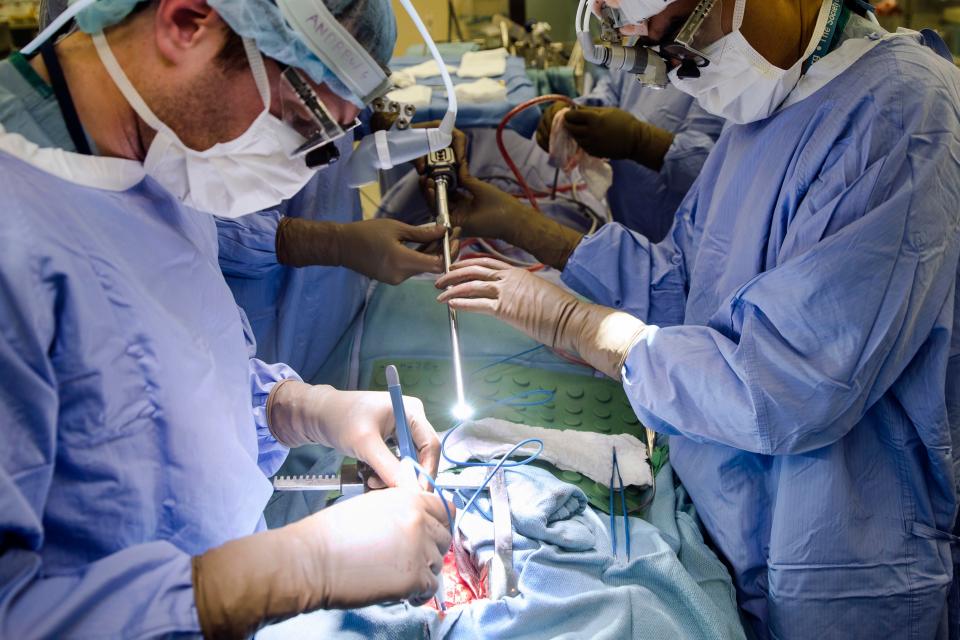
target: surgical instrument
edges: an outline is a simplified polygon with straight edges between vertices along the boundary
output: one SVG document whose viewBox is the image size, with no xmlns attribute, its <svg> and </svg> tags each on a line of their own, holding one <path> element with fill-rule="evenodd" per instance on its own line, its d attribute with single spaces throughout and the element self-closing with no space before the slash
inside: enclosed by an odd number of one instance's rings
<svg viewBox="0 0 960 640">
<path fill-rule="evenodd" d="M 396 428 L 396 437 L 401 459 L 406 458 L 413 460 L 417 459 L 415 446 L 409 428 L 404 407 L 402 391 L 400 384 L 398 371 L 395 365 L 388 365 L 385 371 L 387 386 L 394 412 Z"/>
<path fill-rule="evenodd" d="M 344 464 L 339 473 L 321 474 L 308 474 L 275 476 L 273 480 L 274 489 L 278 491 L 337 491 L 350 498 L 364 492 L 366 485 L 355 464 Z M 473 473 L 468 469 L 460 473 L 442 472 L 436 478 L 436 489 L 440 491 L 477 491 L 482 488 L 485 472 Z"/>
<path fill-rule="evenodd" d="M 494 555 L 491 559 L 487 576 L 488 580 L 488 591 L 491 599 L 495 600 L 519 594 L 516 576 L 513 565 L 512 522 L 509 499 L 506 486 L 504 469 L 500 468 L 494 474 L 489 484 L 494 530 Z"/>
<path fill-rule="evenodd" d="M 363 493 L 365 485 L 360 475 L 356 464 L 344 464 L 338 473 L 324 474 L 308 474 L 284 476 L 275 476 L 273 480 L 274 489 L 278 491 L 327 491 L 338 492 L 347 497 L 353 497 Z"/>
<path fill-rule="evenodd" d="M 451 240 L 452 228 L 449 211 L 449 192 L 456 189 L 456 160 L 453 149 L 449 147 L 429 154 L 427 164 L 428 175 L 435 183 L 437 222 L 444 227 L 443 248 L 444 273 L 449 273 L 453 258 L 451 254 Z M 459 335 L 459 327 L 457 311 L 447 304 L 454 378 L 457 401 L 453 413 L 458 420 L 468 419 L 471 415 L 472 411 L 466 401 L 465 396 Z"/>
<path fill-rule="evenodd" d="M 625 489 L 623 479 L 619 467 L 617 455 L 615 446 L 612 450 L 611 474 L 609 486 L 609 500 L 610 522 L 612 545 L 612 553 L 616 558 L 618 545 L 617 540 L 616 520 L 615 513 L 614 494 L 619 492 L 620 498 L 621 511 L 624 525 L 624 531 L 626 558 L 628 562 L 631 554 L 630 525 L 628 516 Z M 615 477 L 619 484 L 615 486 Z"/>
<path fill-rule="evenodd" d="M 448 107 L 439 127 L 426 129 L 409 127 L 403 128 L 395 126 L 388 131 L 378 131 L 365 137 L 355 149 L 347 165 L 348 185 L 355 188 L 376 181 L 379 170 L 389 169 L 404 163 L 447 148 L 451 145 L 458 108 L 456 93 L 449 71 L 427 28 L 413 6 L 411 0 L 399 0 L 413 22 L 438 65 L 447 95 Z"/>
<path fill-rule="evenodd" d="M 388 390 L 394 410 L 396 429 L 396 436 L 401 457 L 402 473 L 409 475 L 413 482 L 416 483 L 418 474 L 414 466 L 417 461 L 415 444 L 411 435 L 405 411 L 404 402 L 398 371 L 395 365 L 388 365 L 385 371 Z M 442 571 L 438 576 L 438 587 L 435 597 L 437 605 L 441 611 L 445 610 L 445 589 Z"/>
</svg>

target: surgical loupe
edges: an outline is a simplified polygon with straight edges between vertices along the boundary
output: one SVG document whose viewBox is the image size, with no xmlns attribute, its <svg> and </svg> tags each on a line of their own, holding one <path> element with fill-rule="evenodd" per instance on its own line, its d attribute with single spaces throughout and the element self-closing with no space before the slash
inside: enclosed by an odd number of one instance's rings
<svg viewBox="0 0 960 640">
<path fill-rule="evenodd" d="M 312 86 L 299 70 L 288 66 L 282 73 L 280 85 L 280 99 L 283 122 L 305 138 L 305 142 L 292 153 L 294 157 L 305 155 L 308 166 L 315 167 L 331 164 L 339 158 L 339 153 L 333 143 L 360 125 L 359 119 L 355 119 L 351 125 L 343 126 L 334 118 Z M 318 150 L 329 146 L 330 153 L 318 154 Z"/>
<path fill-rule="evenodd" d="M 711 63 L 704 50 L 724 36 L 722 25 L 722 0 L 702 0 L 697 5 L 675 36 L 657 46 L 620 44 L 620 29 L 628 24 L 621 12 L 615 8 L 604 5 L 600 10 L 601 44 L 594 44 L 590 31 L 590 18 L 592 14 L 587 5 L 587 0 L 581 0 L 576 15 L 577 37 L 587 61 L 612 70 L 619 70 L 636 75 L 641 83 L 652 88 L 664 88 L 668 81 L 668 63 L 679 67 L 678 76 L 682 78 L 699 77 L 699 69 Z"/>
</svg>

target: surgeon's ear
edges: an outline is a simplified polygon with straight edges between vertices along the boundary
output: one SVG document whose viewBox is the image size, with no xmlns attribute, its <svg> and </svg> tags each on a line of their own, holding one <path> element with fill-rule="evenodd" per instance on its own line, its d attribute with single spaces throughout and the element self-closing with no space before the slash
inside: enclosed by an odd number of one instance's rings
<svg viewBox="0 0 960 640">
<path fill-rule="evenodd" d="M 171 64 L 180 65 L 192 60 L 205 64 L 217 55 L 224 43 L 227 30 L 226 25 L 217 13 L 208 5 L 206 0 L 160 0 L 156 12 L 155 27 L 157 47 L 162 58 Z"/>
</svg>

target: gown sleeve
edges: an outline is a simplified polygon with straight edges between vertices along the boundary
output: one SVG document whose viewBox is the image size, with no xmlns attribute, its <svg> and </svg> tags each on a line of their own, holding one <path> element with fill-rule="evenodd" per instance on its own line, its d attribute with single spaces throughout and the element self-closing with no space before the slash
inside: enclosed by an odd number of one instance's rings
<svg viewBox="0 0 960 640">
<path fill-rule="evenodd" d="M 249 382 L 251 394 L 252 410 L 257 432 L 258 446 L 258 466 L 267 477 L 273 476 L 281 467 L 287 456 L 289 449 L 275 438 L 269 428 L 267 417 L 266 406 L 271 391 L 279 382 L 289 379 L 302 381 L 301 377 L 288 365 L 284 363 L 269 364 L 255 357 L 257 349 L 256 340 L 249 322 L 243 309 L 237 306 L 242 321 L 249 359 Z"/>
<path fill-rule="evenodd" d="M 6 248 L 0 258 L 0 277 L 0 380 L 0 422 L 5 440 L 0 450 L 0 638 L 110 637 L 151 637 L 170 634 L 200 634 L 193 594 L 190 556 L 167 542 L 153 542 L 131 546 L 67 573 L 51 573 L 45 568 L 42 555 L 45 533 L 44 515 L 52 485 L 57 454 L 58 385 L 47 350 L 56 333 L 54 294 L 49 295 L 24 250 L 22 239 L 6 237 L 0 229 L 0 242 Z"/>
<path fill-rule="evenodd" d="M 267 210 L 232 219 L 215 218 L 218 238 L 220 267 L 225 276 L 237 278 L 260 278 L 274 270 L 282 268 L 277 259 L 276 250 L 276 235 L 281 216 L 279 210 Z"/>
<path fill-rule="evenodd" d="M 695 182 L 722 131 L 725 121 L 707 112 L 694 100 L 690 105 L 689 111 L 680 126 L 674 133 L 674 140 L 667 152 L 660 173 L 661 180 L 673 196 L 672 201 L 679 204 Z"/>
<path fill-rule="evenodd" d="M 955 112 L 906 113 L 898 120 L 874 125 L 899 130 L 883 153 L 868 153 L 869 134 L 837 142 L 835 154 L 802 196 L 775 266 L 750 280 L 728 297 L 709 326 L 694 325 L 654 328 L 628 355 L 623 373 L 624 386 L 639 417 L 654 430 L 768 455 L 800 453 L 826 446 L 842 438 L 896 381 L 929 340 L 949 340 L 949 336 L 936 336 L 934 329 L 952 309 L 960 239 L 960 181 L 957 170 L 960 148 L 956 132 Z M 654 250 L 634 241 L 625 252 L 607 259 L 610 286 L 639 310 L 655 308 L 643 291 L 659 263 Z M 633 281 L 638 294 L 621 294 L 630 272 L 641 276 Z"/>
<path fill-rule="evenodd" d="M 618 223 L 607 224 L 596 233 L 585 238 L 570 257 L 562 275 L 563 281 L 572 289 L 596 303 L 629 313 L 649 324 L 672 325 L 683 323 L 687 286 L 687 257 L 693 237 L 694 225 L 690 208 L 682 206 L 667 237 L 659 243 L 652 243 L 644 236 Z"/>
<path fill-rule="evenodd" d="M 575 100 L 578 104 L 586 106 L 597 107 L 619 107 L 620 103 L 620 82 L 619 77 L 614 71 L 603 75 L 591 91 L 587 94 Z"/>
</svg>

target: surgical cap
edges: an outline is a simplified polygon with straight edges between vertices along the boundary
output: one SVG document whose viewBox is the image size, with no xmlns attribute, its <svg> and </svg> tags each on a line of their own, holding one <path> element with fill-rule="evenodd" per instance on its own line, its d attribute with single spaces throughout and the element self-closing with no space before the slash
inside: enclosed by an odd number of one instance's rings
<svg viewBox="0 0 960 640">
<path fill-rule="evenodd" d="M 630 23 L 636 24 L 642 22 L 659 13 L 665 10 L 668 5 L 673 3 L 676 0 L 620 0 L 617 6 L 625 19 Z"/>
<path fill-rule="evenodd" d="M 209 4 L 238 35 L 254 40 L 262 53 L 270 58 L 305 71 L 315 82 L 325 83 L 340 96 L 361 106 L 360 101 L 320 60 L 293 29 L 284 20 L 276 4 L 271 0 L 207 0 Z M 397 34 L 395 17 L 389 0 L 323 0 L 326 7 L 358 42 L 379 64 L 386 67 L 391 57 Z M 99 0 L 79 14 L 76 19 L 80 29 L 88 33 L 96 33 L 123 20 L 142 0 Z"/>
</svg>

